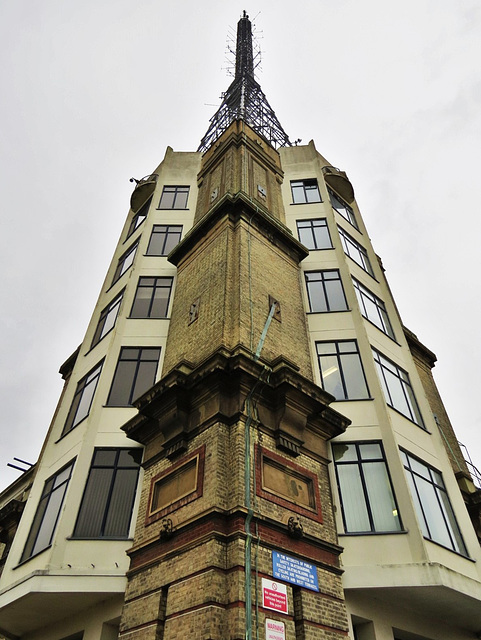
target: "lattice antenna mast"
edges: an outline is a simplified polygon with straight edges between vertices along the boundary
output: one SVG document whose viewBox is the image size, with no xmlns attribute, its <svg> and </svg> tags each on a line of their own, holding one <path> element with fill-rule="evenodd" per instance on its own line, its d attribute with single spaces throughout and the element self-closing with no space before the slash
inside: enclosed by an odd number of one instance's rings
<svg viewBox="0 0 481 640">
<path fill-rule="evenodd" d="M 254 78 L 254 61 L 252 31 L 252 25 L 245 11 L 237 24 L 237 33 L 235 69 L 235 76 L 233 82 L 224 94 L 222 103 L 218 110 L 210 120 L 209 129 L 201 141 L 198 151 L 206 151 L 222 134 L 234 120 L 243 120 L 275 148 L 282 146 L 291 146 L 289 139 L 268 102 L 260 86 Z"/>
</svg>

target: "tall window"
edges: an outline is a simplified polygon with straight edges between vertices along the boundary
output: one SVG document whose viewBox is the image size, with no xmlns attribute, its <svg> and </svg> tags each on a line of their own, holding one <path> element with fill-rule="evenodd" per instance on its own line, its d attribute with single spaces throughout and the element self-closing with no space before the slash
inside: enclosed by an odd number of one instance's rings
<svg viewBox="0 0 481 640">
<path fill-rule="evenodd" d="M 119 295 L 115 297 L 109 305 L 101 312 L 98 324 L 91 345 L 92 349 L 97 344 L 114 328 L 123 296 L 123 290 Z"/>
<path fill-rule="evenodd" d="M 387 335 L 393 339 L 395 339 L 394 333 L 386 310 L 385 303 L 357 280 L 353 278 L 353 282 L 362 315 L 376 326 Z"/>
<path fill-rule="evenodd" d="M 373 348 L 374 358 L 382 387 L 387 404 L 398 411 L 419 426 L 425 428 L 419 408 L 411 385 L 408 373 Z"/>
<path fill-rule="evenodd" d="M 318 312 L 339 311 L 346 310 L 347 306 L 341 281 L 339 271 L 337 270 L 326 270 L 322 271 L 306 272 L 305 276 L 310 308 L 310 312 Z"/>
<path fill-rule="evenodd" d="M 77 538 L 124 538 L 128 537 L 142 453 L 141 448 L 131 449 L 96 448 L 93 457 L 90 470 L 73 536 Z"/>
<path fill-rule="evenodd" d="M 108 406 L 130 406 L 134 400 L 147 391 L 154 384 L 161 350 L 160 348 L 142 347 L 122 347 L 107 403 Z"/>
<path fill-rule="evenodd" d="M 329 195 L 332 207 L 342 216 L 353 226 L 358 230 L 359 229 L 355 215 L 353 209 L 338 196 L 332 190 L 328 188 Z"/>
<path fill-rule="evenodd" d="M 298 234 L 300 242 L 306 246 L 309 250 L 316 250 L 333 248 L 328 228 L 326 219 L 313 219 L 311 220 L 297 220 L 297 226 Z"/>
<path fill-rule="evenodd" d="M 458 525 L 440 472 L 407 453 L 401 450 L 401 455 L 421 529 L 425 537 L 463 555 L 468 555 L 460 530 Z"/>
<path fill-rule="evenodd" d="M 389 532 L 400 531 L 402 527 L 381 443 L 375 441 L 364 443 L 337 443 L 332 445 L 333 454 L 340 497 L 345 531 L 361 533 L 376 532 Z"/>
<path fill-rule="evenodd" d="M 173 277 L 140 277 L 137 288 L 132 308 L 130 317 L 135 318 L 166 318 L 168 309 L 173 280 Z"/>
<path fill-rule="evenodd" d="M 133 217 L 127 234 L 127 238 L 131 236 L 134 232 L 145 220 L 147 216 L 150 206 L 152 199 L 152 195 L 138 211 Z"/>
<path fill-rule="evenodd" d="M 350 258 L 356 262 L 359 266 L 373 277 L 375 276 L 365 248 L 361 245 L 344 230 L 340 227 L 338 227 L 339 232 L 344 251 Z"/>
<path fill-rule="evenodd" d="M 112 284 L 118 281 L 123 274 L 132 266 L 135 256 L 138 245 L 138 240 L 120 257 L 117 266 L 113 279 Z"/>
<path fill-rule="evenodd" d="M 316 342 L 316 347 L 321 377 L 321 383 L 324 390 L 335 396 L 336 400 L 357 399 L 369 398 L 369 393 L 356 341 L 349 341 Z"/>
<path fill-rule="evenodd" d="M 167 226 L 165 225 L 154 225 L 147 250 L 147 255 L 156 256 L 163 256 L 168 255 L 173 248 L 180 242 L 182 231 L 182 226 L 174 225 Z"/>
<path fill-rule="evenodd" d="M 291 181 L 291 187 L 293 203 L 296 204 L 304 204 L 308 203 L 321 202 L 321 198 L 318 185 L 317 179 L 313 178 L 314 179 L 307 179 L 295 181 Z"/>
<path fill-rule="evenodd" d="M 64 436 L 77 426 L 83 420 L 89 415 L 90 409 L 102 368 L 103 361 L 88 374 L 78 382 L 75 394 L 61 435 Z"/>
<path fill-rule="evenodd" d="M 189 186 L 164 186 L 158 209 L 186 209 L 189 192 Z"/>
<path fill-rule="evenodd" d="M 22 562 L 48 548 L 51 544 L 57 523 L 74 465 L 74 460 L 48 479 L 45 483 L 37 510 L 34 518 L 31 527 L 24 550 L 21 557 Z"/>
</svg>

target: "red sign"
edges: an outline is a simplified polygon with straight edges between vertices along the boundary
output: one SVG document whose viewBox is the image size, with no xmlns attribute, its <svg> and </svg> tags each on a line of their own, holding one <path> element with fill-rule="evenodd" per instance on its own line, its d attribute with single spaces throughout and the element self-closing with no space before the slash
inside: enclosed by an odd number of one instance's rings
<svg viewBox="0 0 481 640">
<path fill-rule="evenodd" d="M 288 614 L 287 591 L 286 586 L 280 583 L 268 579 L 262 578 L 262 595 L 263 607 L 269 609 L 282 613 Z"/>
</svg>

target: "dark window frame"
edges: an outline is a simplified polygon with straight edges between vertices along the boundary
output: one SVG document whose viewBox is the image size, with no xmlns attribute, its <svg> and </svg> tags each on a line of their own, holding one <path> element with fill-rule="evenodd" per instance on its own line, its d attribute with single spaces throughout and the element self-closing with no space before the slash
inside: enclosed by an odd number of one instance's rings
<svg viewBox="0 0 481 640">
<path fill-rule="evenodd" d="M 375 326 L 386 335 L 395 341 L 395 336 L 386 307 L 385 303 L 362 283 L 353 277 L 353 283 L 362 316 Z M 377 313 L 377 317 L 373 318 L 369 313 L 369 308 L 366 303 L 366 298 L 375 306 Z"/>
<path fill-rule="evenodd" d="M 136 252 L 138 248 L 139 240 L 138 238 L 120 257 L 114 274 L 111 287 L 131 268 L 135 259 Z M 127 264 L 126 268 L 124 268 L 127 261 L 132 255 L 131 261 Z"/>
<path fill-rule="evenodd" d="M 115 328 L 116 323 L 122 302 L 125 289 L 124 289 L 112 299 L 110 303 L 102 310 L 91 344 L 91 349 L 95 347 L 103 338 Z M 113 311 L 115 317 L 112 322 L 112 317 L 110 320 L 110 327 L 104 332 L 107 322 Z"/>
<path fill-rule="evenodd" d="M 367 250 L 348 233 L 342 227 L 338 226 L 339 233 L 344 252 L 351 259 L 367 273 L 372 277 L 375 278 L 374 272 L 369 258 Z"/>
<path fill-rule="evenodd" d="M 408 372 L 388 358 L 375 348 L 371 346 L 376 367 L 385 399 L 386 403 L 393 409 L 424 430 L 427 430 L 412 386 Z M 397 380 L 398 388 L 401 390 L 407 410 L 406 412 L 400 404 L 395 402 L 395 397 L 394 392 L 397 390 L 388 382 L 393 379 Z M 388 372 L 392 375 L 388 377 L 386 372 Z"/>
<path fill-rule="evenodd" d="M 168 318 L 168 314 L 172 293 L 174 277 L 169 276 L 141 276 L 138 281 L 133 303 L 129 317 L 135 319 L 163 319 Z M 162 314 L 159 316 L 155 306 L 160 300 L 165 302 L 161 310 Z M 168 289 L 168 297 L 157 297 L 157 294 Z M 143 301 L 148 301 L 148 308 L 145 314 L 143 310 Z M 151 290 L 150 297 L 141 297 L 147 290 Z"/>
<path fill-rule="evenodd" d="M 132 516 L 137 490 L 142 452 L 142 448 L 110 447 L 95 447 L 89 471 L 72 537 L 76 539 L 128 539 Z M 112 471 L 110 478 L 102 481 L 97 477 L 96 470 Z M 114 459 L 112 463 L 102 462 L 101 457 L 104 452 L 114 452 Z M 94 512 L 101 516 L 97 522 L 92 523 L 92 516 Z M 124 452 L 132 457 L 132 462 L 126 464 Z M 107 529 L 117 527 L 116 533 L 106 534 Z M 120 512 L 113 513 L 115 508 L 123 510 Z M 102 492 L 102 487 L 107 487 L 107 492 Z M 112 522 L 112 513 L 117 520 Z M 125 480 L 128 474 L 128 488 Z"/>
<path fill-rule="evenodd" d="M 187 204 L 190 193 L 190 186 L 186 185 L 164 185 L 160 200 L 157 209 L 160 210 L 188 210 Z M 173 206 L 164 206 L 167 204 L 171 205 Z"/>
<path fill-rule="evenodd" d="M 51 546 L 61 512 L 62 510 L 75 462 L 75 459 L 73 459 L 45 481 L 35 515 L 33 519 L 27 539 L 21 556 L 20 563 L 25 562 L 47 549 Z M 40 536 L 49 532 L 47 539 L 43 542 L 41 547 L 37 548 Z M 57 484 L 57 480 L 67 471 L 67 475 Z M 53 504 L 52 513 L 48 512 Z"/>
<path fill-rule="evenodd" d="M 329 198 L 332 208 L 347 221 L 358 231 L 361 233 L 358 225 L 356 216 L 352 207 L 345 202 L 341 197 L 330 188 L 328 187 Z M 333 199 L 338 202 L 333 202 Z"/>
<path fill-rule="evenodd" d="M 358 344 L 356 339 L 316 341 L 316 352 L 322 388 L 336 397 L 336 401 L 350 401 L 371 399 L 369 389 L 364 370 L 362 359 L 360 355 Z M 362 375 L 364 383 L 364 392 L 360 395 L 356 397 L 350 397 L 349 390 L 357 376 L 353 375 L 351 379 L 351 374 L 347 375 L 347 364 L 342 364 L 350 362 L 344 357 L 353 355 L 357 356 L 357 361 L 356 365 Z M 333 392 L 326 388 L 325 378 L 332 373 L 333 365 L 330 365 L 324 373 L 321 358 L 323 357 L 335 358 L 337 365 L 334 371 L 339 371 L 338 382 L 342 387 L 343 397 L 337 397 Z M 319 345 L 334 345 L 335 349 L 331 352 L 319 353 Z M 346 345 L 351 342 L 355 348 L 349 351 L 345 351 L 341 350 L 340 345 Z"/>
<path fill-rule="evenodd" d="M 61 435 L 62 438 L 69 433 L 75 428 L 84 420 L 89 416 L 91 408 L 101 374 L 103 363 L 103 359 L 98 363 L 84 376 L 78 382 Z M 77 418 L 78 412 L 83 400 L 86 390 L 91 394 L 86 411 L 78 420 Z"/>
<path fill-rule="evenodd" d="M 292 204 L 305 204 L 318 203 L 322 202 L 319 186 L 317 178 L 308 178 L 300 180 L 291 180 L 290 184 L 292 197 Z"/>
<path fill-rule="evenodd" d="M 309 309 L 311 313 L 323 313 L 347 311 L 348 307 L 340 273 L 338 269 L 325 269 L 327 270 L 306 271 L 304 273 L 309 304 Z M 330 289 L 327 283 L 332 283 L 335 282 L 339 283 L 343 304 L 335 309 L 335 299 L 339 296 L 339 292 L 335 295 Z M 337 274 L 337 277 L 328 277 L 328 274 Z M 316 286 L 318 282 L 320 286 Z M 316 304 L 321 301 L 321 304 Z"/>
<path fill-rule="evenodd" d="M 398 533 L 403 532 L 403 526 L 385 453 L 382 441 L 378 440 L 370 441 L 342 442 L 332 442 L 332 449 L 336 480 L 341 508 L 344 530 L 348 534 L 375 534 Z M 384 497 L 390 498 L 398 519 L 398 527 L 386 529 L 376 527 L 375 516 L 373 506 L 375 496 L 370 496 L 370 490 L 374 486 L 366 474 L 367 466 L 374 463 L 382 464 L 388 484 L 386 493 Z M 357 467 L 367 517 L 369 522 L 369 529 L 354 529 L 349 527 L 348 523 L 346 491 L 343 493 L 339 467 L 349 467 Z M 343 446 L 355 446 L 356 460 L 336 460 L 336 450 Z M 374 445 L 379 446 L 380 456 L 365 457 L 361 448 Z"/>
<path fill-rule="evenodd" d="M 146 253 L 149 256 L 167 256 L 180 241 L 182 236 L 183 226 L 181 225 L 156 225 L 153 226 Z M 164 235 L 161 245 L 160 253 L 154 252 L 152 248 L 153 242 L 156 235 L 160 236 Z M 176 242 L 172 245 L 172 238 L 178 238 Z M 169 250 L 165 250 L 167 246 Z"/>
<path fill-rule="evenodd" d="M 299 241 L 310 251 L 326 250 L 334 248 L 333 246 L 328 224 L 326 218 L 315 218 L 313 219 L 308 219 L 296 220 L 297 229 Z M 328 239 L 328 244 L 324 242 L 324 246 L 317 246 L 323 244 L 323 240 Z M 316 229 L 325 230 L 325 235 L 321 230 L 316 234 Z M 301 240 L 301 235 L 306 237 Z"/>
<path fill-rule="evenodd" d="M 133 406 L 132 402 L 139 397 L 155 384 L 155 380 L 160 360 L 161 352 L 161 347 L 152 347 L 148 346 L 138 347 L 123 346 L 120 351 L 119 357 L 112 381 L 106 405 L 110 407 L 126 407 Z M 151 384 L 147 385 L 139 394 L 136 391 L 139 375 L 145 375 L 141 370 L 141 364 L 156 363 L 154 368 L 153 375 L 149 375 L 149 383 L 151 379 Z M 112 397 L 115 394 L 123 395 L 123 387 L 129 386 L 128 398 L 121 403 L 113 402 Z M 157 353 L 157 357 L 148 359 L 142 357 L 144 352 Z M 134 362 L 136 364 L 131 377 L 129 369 L 124 363 Z M 133 351 L 137 351 L 137 357 L 129 357 L 126 355 L 128 351 Z M 128 385 L 123 384 L 122 376 L 129 375 L 128 381 Z M 122 371 L 126 370 L 127 374 Z"/>
<path fill-rule="evenodd" d="M 405 450 L 401 448 L 400 450 L 404 468 L 408 482 L 411 491 L 416 513 L 420 522 L 420 526 L 424 537 L 429 540 L 465 557 L 469 557 L 468 552 L 441 473 L 433 467 Z M 436 539 L 432 532 L 436 525 L 431 504 L 429 513 L 425 505 L 426 495 L 421 495 L 422 482 L 431 487 L 436 499 L 435 505 L 439 508 L 437 513 L 441 515 L 450 546 L 440 539 Z M 416 469 L 417 464 L 426 470 L 423 474 Z"/>
</svg>

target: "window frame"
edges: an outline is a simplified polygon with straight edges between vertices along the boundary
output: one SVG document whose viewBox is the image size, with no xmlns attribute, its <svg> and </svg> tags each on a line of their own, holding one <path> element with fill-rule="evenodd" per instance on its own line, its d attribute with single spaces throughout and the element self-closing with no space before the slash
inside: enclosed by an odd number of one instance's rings
<svg viewBox="0 0 481 640">
<path fill-rule="evenodd" d="M 405 473 L 411 493 L 416 514 L 418 518 L 423 537 L 429 540 L 465 557 L 469 557 L 468 551 L 445 485 L 441 472 L 404 449 L 400 448 L 401 456 Z M 430 533 L 436 525 L 431 504 L 427 510 L 427 505 L 423 503 L 421 493 L 422 481 L 431 486 L 436 498 L 435 504 L 438 508 L 438 515 L 440 514 L 451 546 L 446 545 L 441 539 L 437 539 Z M 423 466 L 428 472 L 424 475 L 416 470 L 415 465 Z M 440 493 L 444 495 L 444 499 L 440 498 Z M 422 497 L 426 500 L 426 494 Z"/>
<path fill-rule="evenodd" d="M 418 402 L 413 389 L 408 372 L 388 358 L 378 350 L 371 346 L 376 368 L 386 403 L 390 407 L 424 430 L 427 431 Z M 389 371 L 397 380 L 400 386 L 405 403 L 408 409 L 408 414 L 401 407 L 401 405 L 395 406 L 393 399 L 394 388 L 390 388 L 390 384 L 388 382 L 391 378 L 386 377 L 385 371 Z M 420 419 L 416 421 L 416 412 Z M 384 360 L 387 364 L 383 364 Z M 411 395 L 409 393 L 410 389 Z"/>
<path fill-rule="evenodd" d="M 347 311 L 348 307 L 341 276 L 339 269 L 322 269 L 324 270 L 305 271 L 304 274 L 310 313 L 329 313 Z M 340 290 L 344 306 L 337 308 L 332 308 L 336 297 L 329 289 L 326 283 L 331 282 L 339 282 Z M 320 300 L 326 308 L 318 308 L 317 299 L 321 299 Z M 325 274 L 337 274 L 337 278 L 328 278 Z M 316 287 L 316 283 L 320 283 L 320 287 Z M 318 278 L 314 278 L 317 274 Z"/>
<path fill-rule="evenodd" d="M 290 183 L 292 200 L 292 204 L 304 204 L 321 203 L 322 199 L 317 178 L 308 178 L 297 180 L 291 180 Z M 317 191 L 317 199 L 311 200 L 308 195 L 311 192 Z M 295 199 L 301 194 L 303 194 L 300 199 Z"/>
<path fill-rule="evenodd" d="M 361 315 L 386 335 L 393 340 L 396 340 L 390 319 L 384 301 L 380 298 L 354 277 L 352 277 L 354 288 L 361 312 Z M 369 307 L 366 306 L 365 297 L 376 307 L 378 321 L 369 316 Z"/>
<path fill-rule="evenodd" d="M 372 277 L 375 278 L 373 268 L 369 258 L 367 250 L 346 231 L 342 227 L 338 226 L 338 230 L 342 246 L 345 254 L 350 258 L 367 273 Z"/>
<path fill-rule="evenodd" d="M 78 426 L 84 420 L 88 418 L 102 370 L 104 360 L 103 359 L 98 363 L 84 376 L 78 381 L 61 434 L 61 438 L 65 436 Z M 82 402 L 85 391 L 92 384 L 94 385 L 91 394 L 86 413 L 77 421 L 77 414 Z"/>
<path fill-rule="evenodd" d="M 170 276 L 140 276 L 138 280 L 135 294 L 130 313 L 129 318 L 134 319 L 167 319 L 168 315 L 172 293 L 174 277 Z M 159 300 L 166 300 L 165 305 L 165 311 L 164 315 L 153 315 L 154 305 Z M 146 315 L 138 315 L 140 306 L 141 309 L 142 302 L 148 300 L 148 310 Z M 166 299 L 161 297 L 157 298 L 156 294 L 165 290 L 169 290 Z M 150 290 L 151 290 L 150 298 L 142 298 L 140 292 Z M 168 282 L 168 284 L 157 284 L 163 281 Z M 146 284 L 152 279 L 152 284 Z"/>
<path fill-rule="evenodd" d="M 352 207 L 348 204 L 332 189 L 328 186 L 327 188 L 329 196 L 329 200 L 332 208 L 348 222 L 358 231 L 361 233 L 357 220 L 356 216 Z M 333 198 L 338 201 L 342 208 L 337 208 L 333 202 Z M 343 209 L 347 212 L 343 213 L 342 209 Z"/>
<path fill-rule="evenodd" d="M 157 373 L 161 355 L 161 347 L 141 346 L 123 346 L 120 350 L 119 356 L 107 399 L 106 406 L 111 407 L 133 407 L 132 402 L 145 393 L 155 384 Z M 132 378 L 129 382 L 129 386 L 128 401 L 121 404 L 113 403 L 111 399 L 116 385 L 125 387 L 125 382 L 122 386 L 121 369 L 126 369 L 129 374 L 128 368 L 122 364 L 129 362 L 135 362 L 135 368 L 133 372 Z M 152 383 L 134 396 L 142 363 L 152 363 L 156 363 L 152 378 Z M 148 359 L 142 360 L 142 354 L 145 351 L 158 352 L 157 358 Z M 124 353 L 129 350 L 137 350 L 138 353 L 136 358 L 122 357 Z M 115 393 L 118 394 L 119 390 L 115 388 Z"/>
<path fill-rule="evenodd" d="M 160 210 L 188 210 L 187 204 L 190 193 L 190 185 L 164 185 L 157 209 Z M 163 206 L 162 202 L 165 196 L 166 201 L 169 196 L 169 194 L 173 194 L 172 203 L 168 202 L 173 206 Z M 184 206 L 176 206 L 177 199 L 183 196 L 185 193 L 185 201 Z"/>
<path fill-rule="evenodd" d="M 132 520 L 132 514 L 137 492 L 142 452 L 141 447 L 96 447 L 93 453 L 89 471 L 72 536 L 73 539 L 100 539 L 115 540 L 128 539 Z M 118 501 L 119 491 L 126 492 L 125 480 L 118 479 L 127 475 L 122 472 L 135 470 L 135 479 L 129 481 L 129 486 L 127 491 L 129 500 L 123 505 L 119 505 L 123 508 L 122 525 L 123 534 L 118 532 L 114 535 L 106 535 L 105 531 L 109 525 L 110 517 Z M 81 520 L 93 511 L 101 512 L 101 518 L 96 524 L 97 532 L 91 534 L 85 533 L 86 526 Z M 100 491 L 102 484 L 95 476 L 95 470 L 112 470 L 111 478 L 103 484 L 108 486 L 107 492 L 102 495 Z M 102 452 L 115 452 L 115 458 L 113 464 L 95 462 Z M 132 457 L 134 464 L 127 465 L 121 461 L 123 452 L 129 453 Z M 96 487 L 97 491 L 92 492 L 92 486 Z M 79 532 L 80 525 L 84 527 L 83 531 Z M 134 459 L 136 454 L 139 458 L 138 462 Z M 134 474 L 129 473 L 132 479 Z"/>
<path fill-rule="evenodd" d="M 333 245 L 328 223 L 326 218 L 314 218 L 312 219 L 300 219 L 296 220 L 296 224 L 299 241 L 310 251 L 316 251 L 332 249 Z M 324 239 L 328 238 L 329 244 L 325 246 L 316 246 L 321 243 L 317 242 L 323 239 L 323 234 L 316 234 L 315 229 L 325 229 L 325 235 Z M 305 242 L 301 238 L 301 229 L 303 229 L 305 233 L 311 235 L 309 242 Z"/>
<path fill-rule="evenodd" d="M 354 339 L 318 341 L 315 341 L 316 353 L 318 363 L 318 367 L 322 388 L 335 397 L 336 401 L 351 401 L 371 399 L 369 388 L 365 374 L 364 368 L 357 341 L 358 340 Z M 349 397 L 349 389 L 347 384 L 351 385 L 357 374 L 350 374 L 348 383 L 346 374 L 344 370 L 347 366 L 343 364 L 343 356 L 357 355 L 357 365 L 362 374 L 364 382 L 365 394 L 358 397 Z M 344 397 L 339 398 L 326 387 L 324 378 L 336 371 L 339 371 L 339 382 L 342 386 Z M 324 374 L 321 360 L 321 356 L 335 357 L 338 366 L 332 371 L 333 365 L 329 366 Z M 335 351 L 328 353 L 319 353 L 319 345 L 335 345 Z M 352 351 L 341 351 L 338 345 L 353 343 L 355 347 Z M 346 364 L 349 361 L 345 360 Z"/>
<path fill-rule="evenodd" d="M 45 480 L 41 495 L 38 504 L 20 560 L 21 563 L 25 562 L 49 548 L 51 546 L 58 522 L 64 503 L 75 462 L 75 457 L 55 473 Z M 43 543 L 42 548 L 36 548 L 41 534 L 48 533 L 50 527 L 48 542 Z M 68 472 L 67 477 L 62 480 L 58 485 L 55 484 L 57 480 L 64 472 Z M 48 513 L 51 503 L 53 507 L 52 515 Z M 54 494 L 61 497 L 53 498 Z M 62 491 L 61 495 L 57 492 L 61 489 Z M 57 499 L 57 504 L 53 501 Z M 49 519 L 47 522 L 46 515 Z"/>
<path fill-rule="evenodd" d="M 124 295 L 125 289 L 123 289 L 120 293 L 116 295 L 106 307 L 101 311 L 91 344 L 90 349 L 93 349 L 96 345 L 100 343 L 102 339 L 112 331 L 115 327 Z M 110 315 L 115 309 L 116 306 L 115 317 L 109 329 L 104 333 L 105 326 Z"/>
<path fill-rule="evenodd" d="M 377 534 L 394 534 L 404 532 L 402 521 L 383 445 L 382 440 L 370 440 L 372 441 L 332 442 L 332 458 L 334 466 L 344 530 L 346 534 L 364 535 Z M 377 528 L 373 506 L 376 502 L 374 495 L 370 496 L 370 491 L 376 484 L 366 476 L 367 464 L 382 463 L 386 479 L 388 483 L 384 497 L 390 501 L 398 523 L 398 528 L 391 528 L 387 529 Z M 343 493 L 339 467 L 357 467 L 360 485 L 362 492 L 366 514 L 369 522 L 369 529 L 353 529 L 348 523 L 348 507 L 347 488 Z M 342 446 L 355 446 L 356 460 L 336 460 L 335 450 Z M 361 447 L 379 445 L 380 457 L 364 457 Z"/>
<path fill-rule="evenodd" d="M 146 253 L 147 256 L 167 256 L 181 240 L 183 228 L 183 225 L 166 225 L 154 224 L 151 233 Z M 164 234 L 165 236 L 162 243 L 162 248 L 160 253 L 155 253 L 151 251 L 151 245 L 156 234 L 160 235 Z M 178 236 L 178 241 L 166 252 L 166 247 L 169 243 L 169 236 Z M 167 231 L 156 231 L 156 229 L 164 229 Z M 169 231 L 174 229 L 178 229 L 181 231 Z"/>
<path fill-rule="evenodd" d="M 139 243 L 139 239 L 138 239 L 129 246 L 129 247 L 120 257 L 117 264 L 116 270 L 115 270 L 111 286 L 113 286 L 132 266 L 135 259 L 136 252 L 138 248 Z M 124 268 L 125 264 L 127 260 L 132 254 L 132 259 L 125 269 Z"/>
</svg>

